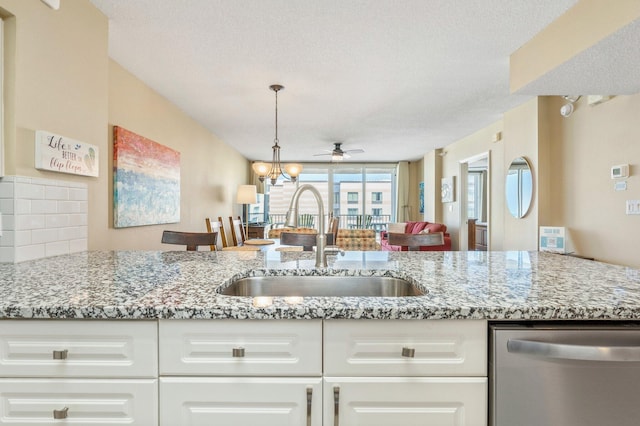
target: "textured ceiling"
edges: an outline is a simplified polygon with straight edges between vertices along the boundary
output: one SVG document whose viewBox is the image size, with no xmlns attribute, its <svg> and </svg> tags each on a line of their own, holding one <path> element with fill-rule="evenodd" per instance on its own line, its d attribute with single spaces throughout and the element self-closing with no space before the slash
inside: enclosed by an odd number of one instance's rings
<svg viewBox="0 0 640 426">
<path fill-rule="evenodd" d="M 364 149 L 365 153 L 352 155 L 350 161 L 393 161 L 418 159 L 430 150 L 444 146 L 500 119 L 502 113 L 527 100 L 532 94 L 549 92 L 546 87 L 527 88 L 522 95 L 509 95 L 509 56 L 578 0 L 160 0 L 91 0 L 109 19 L 109 53 L 113 59 L 251 160 L 270 160 L 274 134 L 274 93 L 267 88 L 274 82 L 286 86 L 279 94 L 279 135 L 283 161 L 319 161 L 318 153 L 331 149 L 334 142 L 343 142 L 342 149 Z M 578 93 L 563 87 L 550 86 L 554 94 Z"/>
<path fill-rule="evenodd" d="M 594 45 L 586 49 L 519 90 L 518 94 L 556 95 L 560 93 L 575 94 L 604 94 L 608 95 L 633 94 L 640 92 L 640 19 L 637 19 Z"/>
</svg>

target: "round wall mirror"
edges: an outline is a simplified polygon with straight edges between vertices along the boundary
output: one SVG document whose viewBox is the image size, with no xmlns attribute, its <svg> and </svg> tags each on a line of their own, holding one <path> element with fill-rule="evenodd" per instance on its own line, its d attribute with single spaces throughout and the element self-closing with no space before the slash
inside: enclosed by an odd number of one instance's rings
<svg viewBox="0 0 640 426">
<path fill-rule="evenodd" d="M 531 168 L 529 162 L 523 157 L 518 157 L 511 162 L 506 179 L 506 201 L 509 212 L 516 218 L 523 218 L 527 213 L 531 205 L 533 193 L 533 184 Z"/>
</svg>

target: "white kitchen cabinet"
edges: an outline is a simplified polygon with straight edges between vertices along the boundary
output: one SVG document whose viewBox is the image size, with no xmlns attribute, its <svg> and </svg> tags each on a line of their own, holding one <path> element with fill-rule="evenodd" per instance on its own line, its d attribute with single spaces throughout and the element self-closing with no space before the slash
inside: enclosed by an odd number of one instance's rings
<svg viewBox="0 0 640 426">
<path fill-rule="evenodd" d="M 483 426 L 487 425 L 488 395 L 487 364 L 487 321 L 464 321 L 446 320 L 434 321 L 412 320 L 398 321 L 392 320 L 353 321 L 345 320 L 333 320 L 324 322 L 324 426 L 347 425 L 351 426 L 416 425 Z"/>
<path fill-rule="evenodd" d="M 157 321 L 114 321 L 22 320 L 1 320 L 0 325 L 0 424 L 21 425 L 63 424 L 100 425 L 125 424 L 147 426 L 158 425 L 158 402 Z"/>
<path fill-rule="evenodd" d="M 99 321 L 19 320 L 2 320 L 0 324 L 0 377 L 106 377 L 157 378 L 157 323 L 153 321 Z"/>
<path fill-rule="evenodd" d="M 324 323 L 324 375 L 329 376 L 487 376 L 487 322 L 479 320 L 466 320 L 462 321 L 450 320 L 427 321 L 421 320 L 373 320 L 369 321 L 331 320 Z"/>
<path fill-rule="evenodd" d="M 487 377 L 324 377 L 324 426 L 384 426 L 395 425 L 412 426 L 435 425 L 460 426 L 482 426 L 487 424 Z"/>
<path fill-rule="evenodd" d="M 222 425 L 245 426 L 322 426 L 322 379 L 318 377 L 312 378 L 216 377 L 166 377 L 160 379 L 160 426 L 201 426 Z"/>
<path fill-rule="evenodd" d="M 212 321 L 190 320 L 161 320 L 159 324 L 160 351 L 160 375 L 231 376 L 322 376 L 322 320 L 301 321 L 281 320 L 226 320 Z"/>
<path fill-rule="evenodd" d="M 144 426 L 157 425 L 157 404 L 158 396 L 156 379 L 32 379 L 14 378 L 10 379 L 0 379 L 0 425 L 35 425 L 58 424 L 90 425 L 95 426 L 123 424 Z"/>
<path fill-rule="evenodd" d="M 205 425 L 352 426 L 409 425 L 485 426 L 487 422 L 487 321 L 456 320 L 211 320 L 110 321 L 2 320 L 0 324 L 0 424 L 127 424 L 148 426 Z"/>
<path fill-rule="evenodd" d="M 298 321 L 223 320 L 217 321 L 161 320 L 159 324 L 160 392 L 160 424 L 166 426 L 182 425 L 285 426 L 322 426 L 322 320 Z"/>
</svg>

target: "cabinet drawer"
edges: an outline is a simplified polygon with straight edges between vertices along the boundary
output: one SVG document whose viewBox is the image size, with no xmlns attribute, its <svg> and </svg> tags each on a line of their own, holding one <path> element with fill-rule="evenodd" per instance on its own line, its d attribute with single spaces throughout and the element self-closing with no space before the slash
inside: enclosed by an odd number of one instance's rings
<svg viewBox="0 0 640 426">
<path fill-rule="evenodd" d="M 160 375 L 208 375 L 239 376 L 243 375 L 264 376 L 320 376 L 322 372 L 322 320 L 268 320 L 231 320 L 209 321 L 187 320 L 162 320 L 159 325 L 160 351 Z"/>
<path fill-rule="evenodd" d="M 322 381 L 321 377 L 309 378 L 215 378 L 192 377 L 190 378 L 160 378 L 160 410 L 161 426 L 222 425 L 247 426 L 268 426 L 303 425 L 322 426 Z"/>
<path fill-rule="evenodd" d="M 0 425 L 70 424 L 91 426 L 121 424 L 146 426 L 157 425 L 158 400 L 157 380 L 144 379 L 0 379 Z M 54 409 L 60 417 L 54 419 Z"/>
<path fill-rule="evenodd" d="M 486 376 L 487 366 L 487 321 L 477 320 L 379 320 L 365 321 L 331 320 L 324 323 L 324 367 L 325 375 L 338 376 Z"/>
<path fill-rule="evenodd" d="M 323 416 L 327 424 L 379 426 L 400 425 L 440 425 L 463 426 L 487 426 L 488 391 L 487 378 L 472 377 L 384 378 L 326 377 L 323 384 L 324 404 Z"/>
<path fill-rule="evenodd" d="M 83 321 L 61 320 L 2 320 L 0 324 L 0 377 L 157 377 L 157 325 L 155 321 Z"/>
</svg>

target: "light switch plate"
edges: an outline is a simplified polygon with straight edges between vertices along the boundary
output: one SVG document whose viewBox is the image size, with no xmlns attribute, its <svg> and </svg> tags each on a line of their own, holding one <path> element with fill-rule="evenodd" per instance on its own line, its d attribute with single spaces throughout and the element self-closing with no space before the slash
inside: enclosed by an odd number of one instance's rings
<svg viewBox="0 0 640 426">
<path fill-rule="evenodd" d="M 629 215 L 640 215 L 640 200 L 627 200 L 626 203 L 626 214 Z"/>
</svg>

